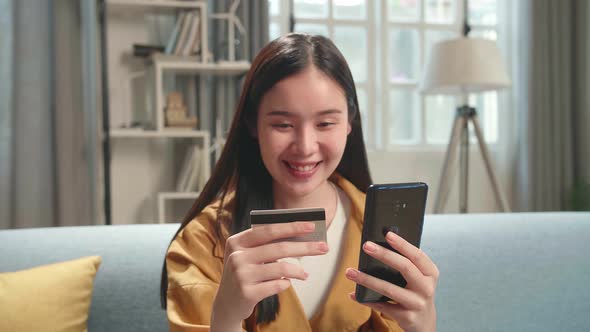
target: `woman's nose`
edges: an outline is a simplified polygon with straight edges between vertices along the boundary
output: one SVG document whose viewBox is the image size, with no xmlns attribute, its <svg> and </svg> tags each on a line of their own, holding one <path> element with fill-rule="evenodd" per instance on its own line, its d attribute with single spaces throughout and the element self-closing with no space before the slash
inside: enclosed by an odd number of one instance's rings
<svg viewBox="0 0 590 332">
<path fill-rule="evenodd" d="M 302 126 L 298 131 L 295 140 L 294 145 L 298 153 L 304 155 L 308 155 L 312 154 L 316 152 L 318 148 L 318 138 L 314 127 L 308 126 Z"/>
</svg>

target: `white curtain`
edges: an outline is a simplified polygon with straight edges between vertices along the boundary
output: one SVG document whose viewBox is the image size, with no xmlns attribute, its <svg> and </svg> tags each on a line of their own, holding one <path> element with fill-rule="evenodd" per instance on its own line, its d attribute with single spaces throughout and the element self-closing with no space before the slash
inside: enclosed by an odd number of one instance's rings
<svg viewBox="0 0 590 332">
<path fill-rule="evenodd" d="M 0 228 L 4 228 L 9 227 L 12 214 L 12 185 L 12 167 L 13 153 L 12 148 L 14 131 L 13 130 L 13 90 L 11 82 L 13 78 L 13 59 L 11 50 L 13 43 L 13 6 L 12 1 L 0 0 L 0 37 Z"/>
<path fill-rule="evenodd" d="M 94 147 L 88 145 L 86 122 L 88 115 L 84 113 L 81 44 L 80 2 L 74 0 L 62 1 L 0 0 L 0 81 L 2 85 L 0 103 L 1 128 L 0 157 L 0 228 L 15 228 L 91 224 L 95 223 L 95 212 L 94 175 L 88 163 L 96 151 Z"/>
<path fill-rule="evenodd" d="M 586 25 L 586 31 L 577 31 L 576 22 L 587 22 L 588 15 L 576 14 L 577 8 L 587 6 L 586 1 L 566 0 L 561 1 L 543 0 L 508 1 L 507 8 L 508 17 L 505 26 L 512 37 L 510 48 L 511 72 L 513 83 L 511 98 L 511 109 L 515 143 L 513 151 L 514 160 L 513 195 L 516 211 L 541 211 L 564 210 L 571 208 L 571 198 L 573 185 L 582 175 L 581 171 L 584 167 L 580 158 L 583 148 L 588 142 L 578 141 L 583 138 L 581 133 L 590 130 L 587 123 L 584 128 L 580 128 L 578 120 L 588 112 L 588 102 L 584 105 L 577 103 L 576 90 L 579 86 L 581 75 L 575 63 L 585 57 L 574 40 L 579 37 L 587 39 L 590 35 Z"/>
<path fill-rule="evenodd" d="M 574 190 L 572 199 L 575 209 L 584 210 L 590 210 L 590 92 L 590 2 L 586 0 L 576 0 L 574 7 L 575 16 L 574 39 L 574 47 L 575 51 L 574 62 L 574 70 L 575 74 L 574 83 L 574 107 L 576 111 L 574 115 L 575 130 L 574 141 L 574 155 L 575 165 L 574 172 L 575 176 L 574 181 Z"/>
</svg>

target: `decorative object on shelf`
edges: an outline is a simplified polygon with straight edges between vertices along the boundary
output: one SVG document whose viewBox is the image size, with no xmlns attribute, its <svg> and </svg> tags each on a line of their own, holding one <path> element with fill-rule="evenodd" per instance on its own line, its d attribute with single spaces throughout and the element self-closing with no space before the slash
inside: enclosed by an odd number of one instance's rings
<svg viewBox="0 0 590 332">
<path fill-rule="evenodd" d="M 502 194 L 499 183 L 491 165 L 491 160 L 479 122 L 475 108 L 468 105 L 468 94 L 503 89 L 511 84 L 500 52 L 495 42 L 490 40 L 467 37 L 470 30 L 467 17 L 467 1 L 464 1 L 464 11 L 463 34 L 460 38 L 442 41 L 434 45 L 424 71 L 420 89 L 423 94 L 448 94 L 461 96 L 463 105 L 457 108 L 449 144 L 447 148 L 434 209 L 434 213 L 440 213 L 448 198 L 453 172 L 450 165 L 454 163 L 456 147 L 460 148 L 460 169 L 459 212 L 464 213 L 468 212 L 469 147 L 469 122 L 472 123 L 489 179 L 498 205 L 502 211 L 509 212 L 509 207 L 506 199 Z"/>
<path fill-rule="evenodd" d="M 154 53 L 161 53 L 165 51 L 165 47 L 163 46 L 158 45 L 138 44 L 133 44 L 133 54 L 135 57 L 139 57 L 146 58 L 150 56 Z"/>
<path fill-rule="evenodd" d="M 172 92 L 167 96 L 166 115 L 166 127 L 174 127 L 195 128 L 197 124 L 197 120 L 196 116 L 188 116 L 186 107 L 183 102 L 182 94 L 178 92 Z"/>
<path fill-rule="evenodd" d="M 240 3 L 240 0 L 234 0 L 229 8 L 228 12 L 219 13 L 215 13 L 210 15 L 211 18 L 216 19 L 227 20 L 227 25 L 228 37 L 227 41 L 228 45 L 228 61 L 232 62 L 236 60 L 235 51 L 235 27 L 239 30 L 240 34 L 244 36 L 246 35 L 246 30 L 244 26 L 239 18 L 236 14 L 237 9 Z"/>
</svg>

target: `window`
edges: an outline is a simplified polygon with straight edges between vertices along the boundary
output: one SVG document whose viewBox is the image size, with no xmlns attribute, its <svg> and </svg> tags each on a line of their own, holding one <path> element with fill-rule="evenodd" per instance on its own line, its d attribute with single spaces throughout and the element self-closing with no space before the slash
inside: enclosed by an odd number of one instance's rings
<svg viewBox="0 0 590 332">
<path fill-rule="evenodd" d="M 447 144 L 457 103 L 453 96 L 424 96 L 419 93 L 418 86 L 429 50 L 433 44 L 441 40 L 458 37 L 462 28 L 463 14 L 463 0 L 292 0 L 293 4 L 291 10 L 288 0 L 269 0 L 270 32 L 271 40 L 288 32 L 289 16 L 292 10 L 295 18 L 295 31 L 326 35 L 333 40 L 349 62 L 357 87 L 366 143 L 372 148 L 389 148 L 402 145 L 412 146 Z M 473 29 L 469 35 L 497 40 L 497 0 L 470 0 L 468 11 L 470 24 Z M 485 137 L 488 143 L 495 143 L 498 137 L 498 95 L 494 92 L 469 96 L 470 104 L 477 107 Z"/>
<path fill-rule="evenodd" d="M 322 35 L 331 38 L 344 55 L 351 69 L 355 82 L 365 138 L 368 142 L 373 141 L 370 134 L 372 128 L 371 124 L 374 118 L 370 116 L 368 100 L 375 100 L 375 67 L 376 58 L 374 39 L 369 37 L 374 34 L 373 16 L 374 12 L 373 7 L 374 1 L 358 0 L 293 0 L 293 8 L 296 19 L 295 31 Z M 269 0 L 270 20 L 270 38 L 274 39 L 280 35 L 288 32 L 289 1 Z M 281 27 L 281 21 L 288 22 Z"/>
</svg>

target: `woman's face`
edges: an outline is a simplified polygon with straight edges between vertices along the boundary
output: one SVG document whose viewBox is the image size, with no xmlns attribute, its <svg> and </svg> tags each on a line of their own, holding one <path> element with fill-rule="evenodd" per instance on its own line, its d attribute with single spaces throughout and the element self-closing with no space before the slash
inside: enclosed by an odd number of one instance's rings
<svg viewBox="0 0 590 332">
<path fill-rule="evenodd" d="M 304 196 L 316 190 L 334 172 L 340 161 L 345 148 L 347 136 L 351 129 L 348 121 L 347 106 L 345 93 L 337 83 L 312 65 L 303 71 L 280 81 L 263 96 L 258 113 L 256 133 L 263 161 L 274 181 L 274 188 L 287 195 Z"/>
</svg>

